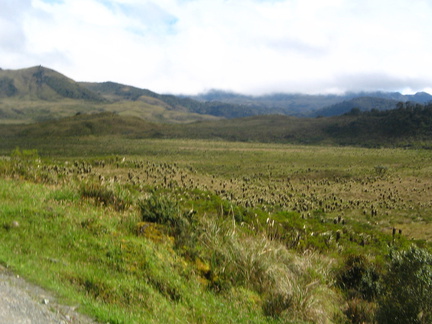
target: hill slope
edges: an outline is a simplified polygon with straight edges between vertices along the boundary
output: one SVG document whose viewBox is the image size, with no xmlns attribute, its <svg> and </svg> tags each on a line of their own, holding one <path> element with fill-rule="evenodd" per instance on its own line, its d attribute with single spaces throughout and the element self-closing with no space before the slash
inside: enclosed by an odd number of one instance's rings
<svg viewBox="0 0 432 324">
<path fill-rule="evenodd" d="M 2 134 L 3 138 L 14 137 L 36 137 L 40 138 L 53 137 L 61 137 L 82 136 L 93 135 L 97 136 L 108 135 L 131 135 L 136 136 L 138 135 L 152 137 L 157 135 L 159 130 L 164 128 L 163 124 L 157 124 L 149 122 L 133 116 L 120 116 L 113 113 L 106 112 L 95 114 L 80 114 L 58 120 L 54 120 L 26 125 L 5 126 Z"/>
<path fill-rule="evenodd" d="M 84 87 L 80 86 L 78 83 L 55 71 L 41 66 L 18 70 L 0 70 L 0 97 L 18 97 L 21 99 L 38 99 L 50 101 L 66 98 L 99 101 L 105 101 L 102 97 Z"/>
<path fill-rule="evenodd" d="M 58 137 L 85 136 L 91 135 L 96 136 L 110 135 L 125 136 L 132 138 L 180 138 L 203 139 L 220 139 L 234 141 L 246 141 L 270 143 L 314 144 L 337 145 L 350 145 L 374 147 L 379 146 L 412 146 L 431 147 L 432 139 L 432 104 L 425 105 L 400 104 L 397 109 L 385 111 L 362 112 L 334 117 L 304 118 L 276 115 L 255 116 L 236 119 L 213 121 L 205 121 L 183 124 L 171 124 L 151 123 L 138 118 L 110 113 L 94 114 L 83 114 L 55 121 L 18 126 L 5 126 L 0 129 L 0 138 L 5 142 L 15 139 Z"/>
<path fill-rule="evenodd" d="M 398 101 L 392 99 L 388 99 L 376 97 L 358 97 L 350 100 L 341 102 L 318 110 L 314 112 L 314 116 L 335 116 L 344 114 L 349 112 L 354 109 L 358 109 L 360 111 L 367 111 L 375 109 L 378 110 L 387 110 L 396 108 Z"/>
<path fill-rule="evenodd" d="M 426 93 L 418 93 L 414 95 L 403 95 L 399 93 L 350 93 L 342 96 L 332 95 L 274 94 L 254 97 L 219 91 L 211 91 L 206 94 L 192 97 L 158 94 L 149 90 L 111 82 L 94 83 L 88 82 L 76 82 L 53 70 L 40 66 L 18 70 L 0 70 L 0 123 L 28 123 L 72 116 L 77 113 L 114 112 L 126 116 L 134 116 L 151 121 L 174 123 L 185 123 L 204 120 L 228 119 L 272 114 L 302 117 L 334 116 L 346 113 L 355 107 L 362 111 L 375 109 L 380 110 L 393 109 L 397 103 L 410 101 L 424 103 L 432 100 L 432 96 Z"/>
<path fill-rule="evenodd" d="M 97 83 L 83 82 L 80 84 L 109 100 L 118 101 L 126 100 L 129 101 L 141 101 L 152 104 L 157 103 L 167 108 L 167 109 L 213 116 L 227 118 L 235 118 L 263 114 L 263 111 L 257 107 L 252 107 L 247 105 L 226 103 L 218 101 L 207 101 L 205 102 L 185 97 L 170 95 L 156 93 L 146 89 L 142 89 L 131 86 L 110 82 Z M 279 111 L 272 111 L 275 113 Z"/>
<path fill-rule="evenodd" d="M 112 83 L 95 84 L 79 83 L 53 70 L 39 66 L 30 68 L 17 70 L 0 70 L 0 123 L 6 124 L 29 123 L 69 117 L 79 113 L 114 112 L 127 116 L 134 116 L 151 121 L 180 123 L 200 120 L 215 119 L 215 117 L 209 116 L 204 113 L 195 113 L 186 107 L 176 104 L 174 97 L 170 100 L 148 90 L 140 89 Z M 188 98 L 182 101 L 194 102 Z"/>
</svg>

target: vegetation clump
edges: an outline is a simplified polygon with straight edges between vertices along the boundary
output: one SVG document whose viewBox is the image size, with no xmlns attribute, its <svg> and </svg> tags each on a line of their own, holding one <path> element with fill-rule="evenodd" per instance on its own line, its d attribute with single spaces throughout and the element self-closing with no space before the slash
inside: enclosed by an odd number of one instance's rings
<svg viewBox="0 0 432 324">
<path fill-rule="evenodd" d="M 336 278 L 339 286 L 348 293 L 351 297 L 364 299 L 370 301 L 374 300 L 381 292 L 382 289 L 380 280 L 382 275 L 382 272 L 378 270 L 376 265 L 371 262 L 363 255 L 348 255 L 343 265 L 339 270 Z"/>
<path fill-rule="evenodd" d="M 111 206 L 120 211 L 129 208 L 133 204 L 131 195 L 129 191 L 121 186 L 109 185 L 102 184 L 98 182 L 91 180 L 87 182 L 83 182 L 80 186 L 80 193 L 83 198 L 89 198 L 93 199 L 97 204 L 105 206 Z"/>
<path fill-rule="evenodd" d="M 393 251 L 390 255 L 389 266 L 388 271 L 383 279 L 384 286 L 384 290 L 379 299 L 379 306 L 377 316 L 379 323 L 415 323 L 424 324 L 432 322 L 432 254 L 425 249 L 414 246 L 404 251 Z"/>
</svg>

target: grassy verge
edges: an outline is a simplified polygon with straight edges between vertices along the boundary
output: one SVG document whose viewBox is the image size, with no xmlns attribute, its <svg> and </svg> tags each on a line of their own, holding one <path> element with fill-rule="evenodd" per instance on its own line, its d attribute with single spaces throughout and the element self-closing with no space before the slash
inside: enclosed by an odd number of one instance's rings
<svg viewBox="0 0 432 324">
<path fill-rule="evenodd" d="M 285 319 L 300 320 L 318 320 L 325 309 L 327 316 L 332 316 L 335 307 L 321 301 L 319 291 L 334 297 L 332 291 L 325 287 L 325 276 L 312 266 L 320 260 L 316 256 L 306 257 L 311 264 L 297 258 L 282 246 L 263 238 L 255 240 L 236 230 L 228 221 L 203 218 L 198 231 L 203 234 L 196 236 L 195 247 L 178 246 L 179 234 L 173 235 L 163 224 L 142 222 L 136 210 L 117 211 L 113 208 L 97 206 L 78 195 L 78 188 L 52 187 L 22 181 L 0 180 L 0 198 L 3 207 L 1 213 L 2 225 L 1 229 L 0 260 L 15 271 L 37 283 L 55 291 L 68 301 L 82 305 L 82 310 L 103 322 L 117 323 L 168 322 L 224 323 L 229 322 L 249 323 L 272 322 L 290 307 L 297 313 L 285 314 Z M 296 296 L 295 291 L 312 284 L 311 288 Z M 312 275 L 305 275 L 307 271 L 312 271 Z M 211 258 L 204 257 L 211 252 Z"/>
<path fill-rule="evenodd" d="M 2 220 L 0 253 L 1 261 L 17 272 L 37 283 L 55 290 L 71 302 L 83 304 L 83 310 L 101 321 L 113 323 L 170 322 L 228 322 L 232 320 L 248 322 L 251 317 L 257 322 L 265 321 L 257 304 L 246 295 L 239 293 L 235 305 L 223 296 L 218 296 L 203 288 L 196 273 L 196 267 L 186 262 L 173 251 L 171 239 L 154 228 L 153 239 L 135 235 L 132 230 L 136 215 L 132 212 L 117 212 L 108 208 L 96 207 L 81 200 L 74 189 L 64 189 L 48 188 L 42 185 L 23 182 L 0 180 L 0 195 L 2 203 L 1 220 Z"/>
</svg>

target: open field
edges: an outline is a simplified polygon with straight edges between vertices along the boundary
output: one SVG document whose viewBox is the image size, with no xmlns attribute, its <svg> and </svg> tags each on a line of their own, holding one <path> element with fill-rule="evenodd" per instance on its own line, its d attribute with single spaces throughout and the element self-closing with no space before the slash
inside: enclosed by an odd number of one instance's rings
<svg viewBox="0 0 432 324">
<path fill-rule="evenodd" d="M 128 163 L 120 164 L 120 168 L 93 167 L 91 176 L 116 177 L 127 182 L 127 175 L 140 180 L 134 181 L 138 185 L 144 185 L 143 172 L 148 172 L 145 166 L 149 163 L 159 165 L 166 163 L 194 169 L 197 175 L 190 175 L 190 186 L 213 192 L 225 191 L 225 196 L 232 195 L 235 199 L 236 204 L 252 206 L 257 205 L 256 196 L 266 201 L 269 206 L 305 214 L 321 211 L 329 217 L 340 216 L 357 221 L 372 223 L 383 230 L 398 226 L 407 230 L 406 236 L 422 239 L 432 239 L 432 231 L 418 233 L 418 229 L 431 222 L 432 152 L 424 150 L 384 149 L 369 149 L 345 147 L 302 146 L 250 143 L 235 143 L 216 141 L 170 140 L 128 140 L 115 137 L 84 137 L 69 143 L 62 138 L 56 145 L 56 140 L 34 143 L 39 149 L 39 153 L 60 161 L 86 158 L 92 161 L 106 160 L 103 155 L 125 158 Z M 170 177 L 161 170 L 159 179 L 155 175 L 152 184 L 160 186 L 164 178 L 182 186 L 180 173 Z"/>
<path fill-rule="evenodd" d="M 430 195 L 432 184 L 432 152 L 427 150 L 375 149 L 191 140 L 128 139 L 117 136 L 34 139 L 15 139 L 0 146 L 0 202 L 3 207 L 0 213 L 0 261 L 36 282 L 49 287 L 71 302 L 83 305 L 83 310 L 104 323 L 170 322 L 224 323 L 231 322 L 277 322 L 351 323 L 370 322 L 382 307 L 388 256 L 391 251 L 403 250 L 414 244 L 430 252 L 432 239 L 432 201 Z M 359 284 L 345 278 L 354 257 L 365 272 L 360 275 L 375 274 Z M 426 320 L 430 319 L 430 309 L 422 312 Z"/>
</svg>

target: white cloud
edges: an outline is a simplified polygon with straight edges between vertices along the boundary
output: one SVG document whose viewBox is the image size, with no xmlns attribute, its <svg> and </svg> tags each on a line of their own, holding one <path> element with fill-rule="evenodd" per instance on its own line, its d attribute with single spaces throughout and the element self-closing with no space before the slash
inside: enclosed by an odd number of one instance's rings
<svg viewBox="0 0 432 324">
<path fill-rule="evenodd" d="M 3 68 L 17 68 L 41 64 L 55 69 L 77 80 L 94 81 L 110 80 L 150 89 L 159 92 L 194 93 L 213 88 L 255 93 L 282 91 L 311 93 L 352 90 L 372 90 L 376 88 L 391 90 L 410 89 L 414 91 L 430 88 L 432 84 L 432 73 L 429 62 L 432 52 L 432 21 L 432 3 L 427 0 L 234 0 L 0 0 L 2 11 L 0 15 L 0 49 L 2 53 L 0 64 Z"/>
<path fill-rule="evenodd" d="M 26 8 L 29 4 L 31 0 L 20 0 L 16 1 L 10 0 L 3 0 L 1 3 L 0 18 L 0 51 L 2 58 L 3 64 L 10 64 L 11 61 L 7 55 L 9 53 L 13 56 L 19 56 L 20 52 L 22 52 L 24 48 L 26 40 L 26 36 L 22 27 L 18 22 L 23 20 L 24 13 Z"/>
</svg>

